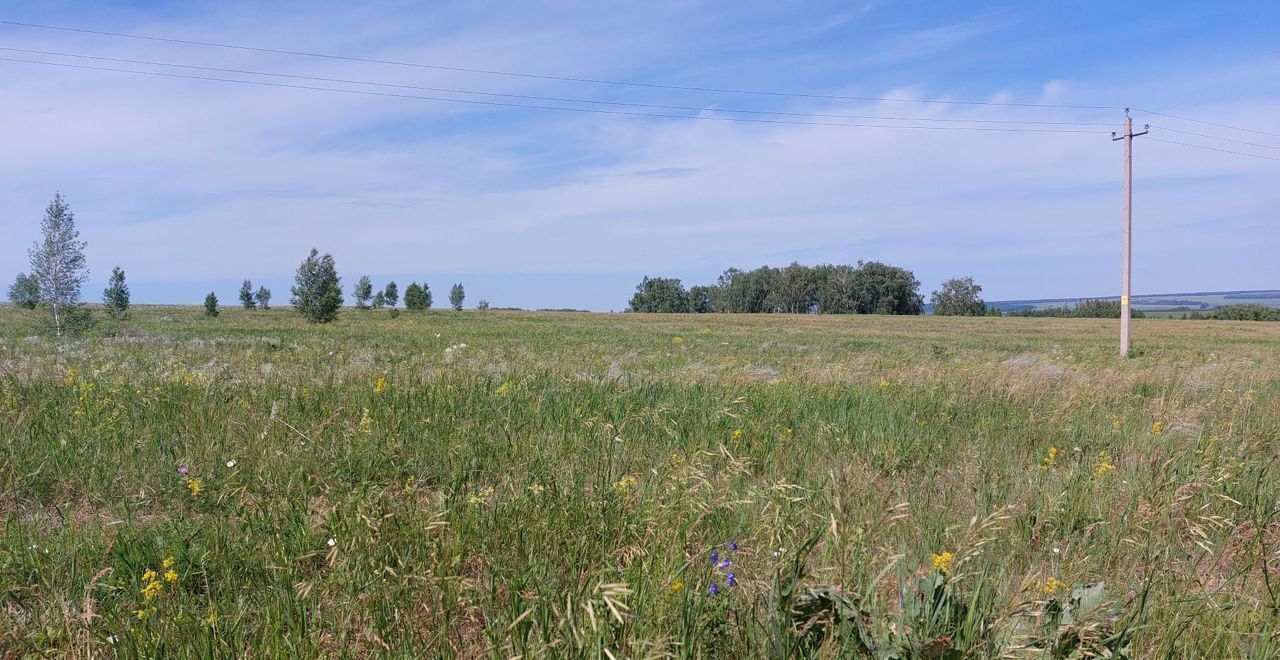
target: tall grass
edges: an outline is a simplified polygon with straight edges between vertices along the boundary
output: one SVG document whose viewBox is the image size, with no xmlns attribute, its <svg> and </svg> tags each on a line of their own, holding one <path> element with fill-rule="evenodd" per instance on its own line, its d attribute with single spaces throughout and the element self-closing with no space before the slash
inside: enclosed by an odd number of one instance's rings
<svg viewBox="0 0 1280 660">
<path fill-rule="evenodd" d="M 285 310 L 200 317 L 197 308 L 143 308 L 127 324 L 100 326 L 101 336 L 60 343 L 27 337 L 29 316 L 0 307 L 0 590 L 0 656 L 262 657 L 756 656 L 1029 657 L 1274 657 L 1280 572 L 1279 490 L 1272 468 L 1280 441 L 1280 329 L 1250 323 L 1137 322 L 1138 358 L 1115 361 L 1113 323 L 1104 320 L 553 315 L 347 312 L 333 326 L 306 326 Z"/>
</svg>

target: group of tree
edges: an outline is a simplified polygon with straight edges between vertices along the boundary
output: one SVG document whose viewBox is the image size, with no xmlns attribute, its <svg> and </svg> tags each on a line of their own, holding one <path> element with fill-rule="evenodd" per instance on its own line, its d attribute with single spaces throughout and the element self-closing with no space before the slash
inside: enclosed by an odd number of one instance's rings
<svg viewBox="0 0 1280 660">
<path fill-rule="evenodd" d="M 381 309 L 385 307 L 395 308 L 399 302 L 400 296 L 397 282 L 391 281 L 382 289 L 374 291 L 372 281 L 368 275 L 362 275 L 353 287 L 352 293 L 355 308 L 363 310 L 374 309 Z M 407 288 L 405 294 L 406 307 L 409 302 L 409 289 Z"/>
<path fill-rule="evenodd" d="M 1203 318 L 1219 320 L 1267 321 L 1280 321 L 1280 308 L 1270 307 L 1258 304 L 1234 304 L 1223 306 L 1203 315 Z"/>
<path fill-rule="evenodd" d="M 920 284 L 911 271 L 879 262 L 859 262 L 856 266 L 827 264 L 808 266 L 797 263 L 781 268 L 765 266 L 748 271 L 731 268 L 725 271 L 714 284 L 694 286 L 686 290 L 679 279 L 645 277 L 637 287 L 628 309 L 635 312 L 667 312 L 874 314 L 920 314 L 923 310 L 923 299 L 919 292 Z"/>
<path fill-rule="evenodd" d="M 264 286 L 260 286 L 255 293 L 251 281 L 245 278 L 239 290 L 239 300 L 243 308 L 247 310 L 252 310 L 256 309 L 269 310 L 269 302 L 272 295 L 270 290 Z"/>
<path fill-rule="evenodd" d="M 1028 309 L 1014 310 L 1007 312 L 1007 316 L 1030 317 L 1075 318 L 1109 318 L 1118 319 L 1121 314 L 1120 300 L 1087 299 L 1080 301 L 1073 306 L 1064 305 L 1035 309 Z M 1130 312 L 1132 318 L 1141 318 L 1145 316 L 1142 311 L 1131 307 Z"/>
<path fill-rule="evenodd" d="M 982 289 L 971 277 L 949 279 L 943 284 L 941 289 L 932 293 L 930 301 L 935 315 L 942 316 L 965 316 L 1000 315 L 1000 310 L 996 308 L 988 309 L 985 303 L 980 296 Z"/>
</svg>

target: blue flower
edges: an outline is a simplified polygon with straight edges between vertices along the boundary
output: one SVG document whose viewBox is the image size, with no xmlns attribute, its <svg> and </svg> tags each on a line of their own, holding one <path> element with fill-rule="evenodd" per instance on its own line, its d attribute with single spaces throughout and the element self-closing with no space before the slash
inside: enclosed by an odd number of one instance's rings
<svg viewBox="0 0 1280 660">
<path fill-rule="evenodd" d="M 719 560 L 719 554 L 717 550 L 713 549 L 710 554 L 710 560 L 712 565 L 716 565 Z"/>
<path fill-rule="evenodd" d="M 726 557 L 718 564 L 718 568 L 723 569 L 727 569 L 731 564 L 731 560 Z"/>
<path fill-rule="evenodd" d="M 719 586 L 715 583 L 711 583 L 708 589 L 708 594 L 713 597 L 718 595 L 719 591 Z"/>
<path fill-rule="evenodd" d="M 736 578 L 734 572 L 729 572 L 726 577 L 726 586 L 735 586 L 737 583 Z"/>
<path fill-rule="evenodd" d="M 729 543 L 728 548 L 730 551 L 734 551 L 738 550 L 738 545 L 736 541 L 734 541 Z"/>
</svg>

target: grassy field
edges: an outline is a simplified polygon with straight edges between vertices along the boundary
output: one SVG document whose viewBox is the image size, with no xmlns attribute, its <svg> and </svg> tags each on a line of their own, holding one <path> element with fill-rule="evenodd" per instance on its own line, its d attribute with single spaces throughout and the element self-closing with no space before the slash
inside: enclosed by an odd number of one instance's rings
<svg viewBox="0 0 1280 660">
<path fill-rule="evenodd" d="M 1280 324 L 1135 320 L 1135 358 L 1117 360 L 1115 321 L 1087 319 L 533 314 L 344 312 L 336 324 L 309 327 L 286 309 L 202 318 L 196 308 L 142 308 L 124 325 L 100 323 L 96 337 L 60 343 L 31 337 L 29 313 L 0 306 L 0 657 L 808 657 L 1277 657 L 1280 548 L 1275 462 L 1280 441 Z"/>
</svg>

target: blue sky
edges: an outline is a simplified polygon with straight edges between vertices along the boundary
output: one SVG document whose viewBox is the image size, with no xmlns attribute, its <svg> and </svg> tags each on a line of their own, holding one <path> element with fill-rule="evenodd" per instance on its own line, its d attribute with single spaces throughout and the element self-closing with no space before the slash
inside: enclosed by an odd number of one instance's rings
<svg viewBox="0 0 1280 660">
<path fill-rule="evenodd" d="M 440 304 L 453 281 L 496 306 L 621 309 L 642 275 L 680 276 L 687 284 L 710 282 L 726 267 L 882 260 L 914 270 L 926 294 L 950 276 L 974 275 L 990 299 L 1118 294 L 1121 150 L 1104 134 L 901 130 L 671 119 L 485 106 L 72 69 L 0 61 L 0 236 L 0 275 L 26 270 L 26 252 L 53 191 L 63 191 L 77 215 L 93 277 L 84 297 L 95 301 L 113 264 L 124 267 L 137 302 L 199 303 L 210 288 L 230 302 L 242 278 L 269 285 L 283 303 L 294 270 L 311 246 L 333 253 L 347 287 L 366 272 L 377 282 L 427 280 Z M 902 99 L 1135 107 L 1280 134 L 1280 3 L 1182 3 L 656 2 L 8 3 L 0 20 L 467 68 L 683 86 Z M 1280 162 L 1138 139 L 1135 149 L 1135 290 L 1142 293 L 1280 287 Z M 957 105 L 713 93 L 491 75 L 225 49 L 0 25 L 0 47 L 414 86 L 697 108 L 677 114 L 725 118 L 725 109 L 918 118 L 917 125 L 1017 126 L 923 120 L 1046 121 L 1119 124 L 1120 110 Z M 1136 122 L 1154 124 L 1150 137 L 1280 157 L 1280 138 L 1134 112 Z M 281 80 L 1 50 L 0 57 L 254 80 Z M 471 99 L 496 98 L 343 84 L 307 84 Z M 1185 135 L 1169 128 L 1229 138 L 1234 142 Z"/>
</svg>

